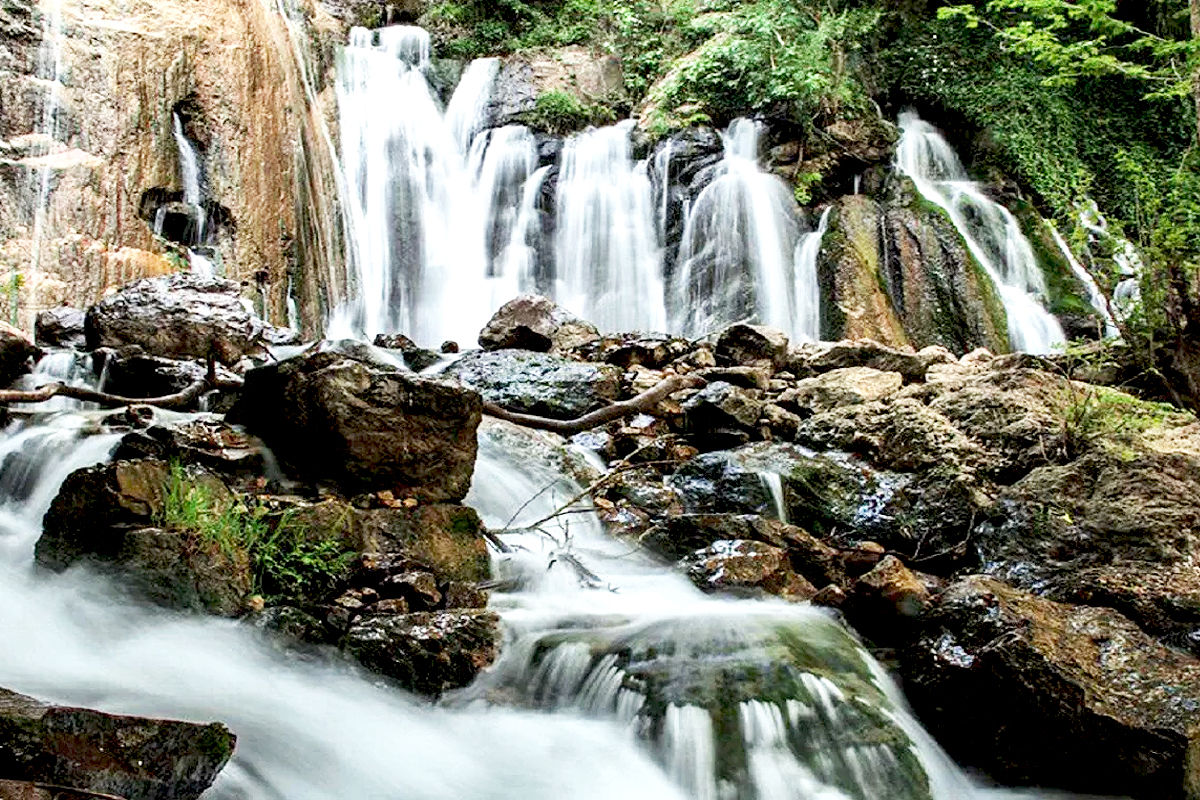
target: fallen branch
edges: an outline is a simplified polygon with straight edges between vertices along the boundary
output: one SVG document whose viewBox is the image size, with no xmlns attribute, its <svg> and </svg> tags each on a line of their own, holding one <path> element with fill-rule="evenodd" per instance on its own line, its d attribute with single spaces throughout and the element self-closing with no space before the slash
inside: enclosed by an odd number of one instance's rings
<svg viewBox="0 0 1200 800">
<path fill-rule="evenodd" d="M 0 390 L 0 405 L 16 403 L 35 403 L 44 402 L 56 397 L 64 397 L 86 402 L 93 402 L 106 407 L 116 407 L 132 405 L 143 405 L 165 408 L 185 408 L 191 405 L 206 392 L 213 389 L 233 389 L 242 387 L 241 381 L 217 378 L 215 364 L 210 358 L 205 378 L 196 381 L 181 391 L 170 395 L 147 398 L 135 398 L 112 394 L 85 387 L 67 385 L 61 382 L 50 383 L 33 390 Z"/>
<path fill-rule="evenodd" d="M 548 431 L 567 436 L 586 431 L 628 415 L 652 411 L 657 404 L 675 392 L 685 389 L 703 387 L 707 381 L 696 375 L 677 375 L 666 378 L 650 389 L 628 400 L 619 401 L 571 420 L 562 420 L 514 412 L 493 403 L 484 403 L 484 414 L 525 427 Z"/>
</svg>

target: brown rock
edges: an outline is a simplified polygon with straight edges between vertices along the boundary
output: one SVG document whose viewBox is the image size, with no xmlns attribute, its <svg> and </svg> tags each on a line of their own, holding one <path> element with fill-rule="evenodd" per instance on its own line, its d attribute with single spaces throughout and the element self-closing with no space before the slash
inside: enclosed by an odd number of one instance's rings
<svg viewBox="0 0 1200 800">
<path fill-rule="evenodd" d="M 0 322 L 0 387 L 7 386 L 20 376 L 30 371 L 32 361 L 41 352 L 30 337 L 22 331 L 4 322 Z"/>
<path fill-rule="evenodd" d="M 479 343 L 485 350 L 506 349 L 521 349 L 542 352 L 565 352 L 599 340 L 600 336 L 595 326 L 579 318 L 547 298 L 536 295 L 522 295 L 506 303 L 493 315 L 479 336 Z"/>
<path fill-rule="evenodd" d="M 681 563 L 691 580 L 704 591 L 730 591 L 759 590 L 797 601 L 810 599 L 818 592 L 810 583 L 791 569 L 785 550 L 762 542 L 743 540 L 718 540 L 708 547 L 695 552 Z"/>
<path fill-rule="evenodd" d="M 720 333 L 715 350 L 716 363 L 721 366 L 765 366 L 773 372 L 782 368 L 787 361 L 788 339 L 782 331 L 765 326 L 753 325 L 741 323 L 731 326 Z"/>
</svg>

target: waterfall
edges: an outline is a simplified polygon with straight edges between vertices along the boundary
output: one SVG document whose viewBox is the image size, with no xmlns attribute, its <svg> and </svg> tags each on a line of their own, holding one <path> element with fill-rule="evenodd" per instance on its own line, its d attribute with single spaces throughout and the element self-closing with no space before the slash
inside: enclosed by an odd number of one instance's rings
<svg viewBox="0 0 1200 800">
<path fill-rule="evenodd" d="M 1078 261 L 1067 242 L 1055 226 L 1051 224 L 1050 228 L 1052 236 L 1075 276 L 1084 287 L 1089 305 L 1099 314 L 1104 323 L 1104 334 L 1106 338 L 1118 337 L 1120 333 L 1115 321 L 1108 308 L 1108 303 L 1091 273 Z"/>
<path fill-rule="evenodd" d="M 756 123 L 743 119 L 735 121 L 723 136 L 725 151 L 718 176 L 696 197 L 685 222 L 672 296 L 673 328 L 688 335 L 704 335 L 741 318 L 782 329 L 795 339 L 816 339 L 818 334 L 808 305 L 814 286 L 799 286 L 800 279 L 795 272 L 796 248 L 800 233 L 792 196 L 781 179 L 760 170 L 757 161 L 759 132 Z M 796 301 L 804 297 L 803 321 Z"/>
<path fill-rule="evenodd" d="M 816 231 L 801 235 L 796 246 L 794 261 L 794 286 L 795 331 L 803 338 L 814 341 L 820 339 L 820 288 L 818 274 L 818 261 L 823 240 L 828 228 L 828 224 L 832 209 L 831 205 L 822 214 Z"/>
<path fill-rule="evenodd" d="M 63 27 L 62 0 L 43 0 L 41 6 L 43 17 L 42 39 L 39 49 L 37 65 L 37 77 L 45 88 L 38 134 L 42 141 L 42 154 L 46 155 L 52 152 L 57 144 L 60 127 L 61 99 L 63 68 Z M 30 249 L 30 271 L 35 274 L 39 271 L 42 255 L 41 250 L 48 220 L 50 187 L 54 166 L 48 162 L 37 167 L 32 174 L 32 180 L 36 187 L 33 215 L 33 227 Z"/>
<path fill-rule="evenodd" d="M 556 281 L 555 300 L 605 330 L 662 330 L 666 324 L 661 268 L 661 253 L 654 228 L 652 190 L 645 163 L 634 163 L 630 138 L 632 120 L 620 124 L 579 134 L 568 140 L 563 148 L 557 198 Z"/>
<path fill-rule="evenodd" d="M 180 176 L 183 189 L 183 202 L 187 207 L 191 225 L 191 235 L 186 249 L 191 272 L 210 277 L 216 274 L 216 267 L 210 257 L 200 252 L 198 248 L 205 244 L 207 228 L 207 213 L 203 205 L 204 196 L 202 184 L 203 174 L 200 159 L 195 147 L 185 134 L 180 113 L 172 112 L 172 130 L 179 157 Z M 155 234 L 162 235 L 163 221 L 166 209 L 161 207 L 157 211 L 154 226 Z"/>
<path fill-rule="evenodd" d="M 1128 315 L 1141 301 L 1140 279 L 1143 272 L 1143 263 L 1136 247 L 1127 239 L 1110 229 L 1106 218 L 1100 212 L 1094 201 L 1089 200 L 1078 208 L 1078 217 L 1080 224 L 1088 233 L 1089 245 L 1101 245 L 1112 251 L 1111 259 L 1120 271 L 1118 282 L 1113 292 L 1113 301 L 1118 315 Z M 1093 264 L 1096 259 L 1092 256 Z"/>
<path fill-rule="evenodd" d="M 1014 216 L 1006 209 L 986 196 L 979 185 L 970 179 L 956 153 L 936 129 L 911 112 L 906 112 L 899 118 L 902 135 L 897 148 L 897 169 L 911 179 L 922 197 L 946 211 L 972 255 L 984 269 L 997 289 L 1007 315 L 1009 339 L 1013 350 L 1034 353 L 1049 353 L 1066 339 L 1059 323 L 1040 303 L 1047 295 L 1044 277 L 1031 247 Z"/>
</svg>

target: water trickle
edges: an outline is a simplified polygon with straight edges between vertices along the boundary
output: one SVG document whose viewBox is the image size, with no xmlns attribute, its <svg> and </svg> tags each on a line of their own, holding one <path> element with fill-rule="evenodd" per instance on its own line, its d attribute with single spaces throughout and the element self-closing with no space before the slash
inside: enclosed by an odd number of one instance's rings
<svg viewBox="0 0 1200 800">
<path fill-rule="evenodd" d="M 782 329 L 796 339 L 815 339 L 820 332 L 811 327 L 807 308 L 804 323 L 798 315 L 797 298 L 810 299 L 810 286 L 799 287 L 794 264 L 799 233 L 794 200 L 783 181 L 758 169 L 758 128 L 755 122 L 743 119 L 735 121 L 723 136 L 725 151 L 718 175 L 697 197 L 688 214 L 681 242 L 672 300 L 673 329 L 691 335 L 705 335 L 733 321 L 748 319 Z"/>
<path fill-rule="evenodd" d="M 985 270 L 996 287 L 1007 314 L 1009 339 L 1013 350 L 1034 353 L 1047 353 L 1066 340 L 1061 325 L 1040 303 L 1047 295 L 1045 279 L 1030 245 L 1013 214 L 986 196 L 979 185 L 971 180 L 954 150 L 935 128 L 908 111 L 899 118 L 902 135 L 897 148 L 897 169 L 911 179 L 922 196 L 946 211 L 973 256 Z"/>
<path fill-rule="evenodd" d="M 38 133 L 43 143 L 36 155 L 47 155 L 59 144 L 62 80 L 64 67 L 63 58 L 63 25 L 62 0 L 42 0 L 40 5 L 43 17 L 42 39 L 39 49 L 37 65 L 37 77 L 45 89 Z M 53 168 L 50 164 L 43 164 L 32 173 L 31 178 L 36 187 L 32 234 L 30 272 L 36 274 L 40 266 L 42 245 L 48 223 L 50 186 Z"/>
<path fill-rule="evenodd" d="M 1104 323 L 1104 337 L 1118 337 L 1120 333 L 1115 321 L 1108 308 L 1108 303 L 1091 273 L 1083 266 L 1075 256 L 1067 242 L 1055 226 L 1051 224 L 1050 229 L 1056 244 L 1067 261 L 1074 275 L 1084 287 L 1089 305 L 1099 314 Z"/>
<path fill-rule="evenodd" d="M 794 261 L 794 295 L 795 322 L 794 333 L 805 339 L 814 341 L 820 339 L 820 287 L 818 273 L 818 260 L 832 210 L 832 205 L 821 214 L 817 230 L 801 235 L 796 246 Z"/>
<path fill-rule="evenodd" d="M 557 199 L 556 276 L 555 299 L 605 331 L 662 330 L 666 323 L 660 252 L 654 226 L 652 190 L 645 163 L 634 163 L 630 138 L 632 120 L 614 126 L 588 131 L 568 139 L 563 149 Z"/>
</svg>

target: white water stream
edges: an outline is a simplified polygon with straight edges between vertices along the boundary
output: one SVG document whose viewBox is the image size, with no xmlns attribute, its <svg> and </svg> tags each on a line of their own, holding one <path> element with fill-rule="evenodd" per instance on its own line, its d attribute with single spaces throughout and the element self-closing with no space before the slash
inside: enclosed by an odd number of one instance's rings
<svg viewBox="0 0 1200 800">
<path fill-rule="evenodd" d="M 1042 305 L 1047 296 L 1045 280 L 1029 242 L 1011 212 L 986 196 L 979 185 L 971 180 L 954 150 L 936 129 L 910 111 L 900 117 L 902 135 L 897 148 L 896 162 L 898 169 L 912 180 L 923 197 L 946 211 L 971 253 L 995 284 L 1007 314 L 1009 339 L 1013 350 L 1034 353 L 1048 353 L 1066 340 L 1061 325 Z"/>
</svg>

